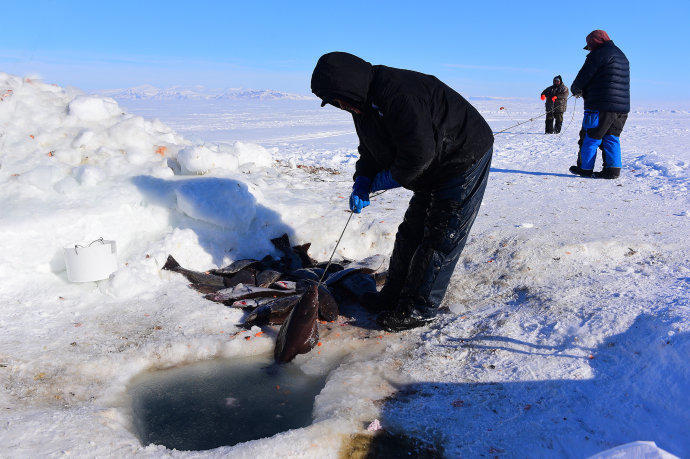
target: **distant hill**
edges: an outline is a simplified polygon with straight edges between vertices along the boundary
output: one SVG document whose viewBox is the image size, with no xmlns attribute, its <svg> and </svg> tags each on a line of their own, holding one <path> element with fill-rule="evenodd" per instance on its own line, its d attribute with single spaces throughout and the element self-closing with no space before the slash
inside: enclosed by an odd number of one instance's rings
<svg viewBox="0 0 690 459">
<path fill-rule="evenodd" d="M 114 89 L 98 91 L 99 95 L 122 100 L 312 100 L 315 96 L 304 95 L 271 90 L 262 90 L 239 88 L 230 88 L 222 90 L 213 90 L 200 86 L 193 86 L 189 87 L 177 86 L 166 88 L 160 88 L 150 85 L 143 85 L 134 87 L 121 89 Z"/>
</svg>

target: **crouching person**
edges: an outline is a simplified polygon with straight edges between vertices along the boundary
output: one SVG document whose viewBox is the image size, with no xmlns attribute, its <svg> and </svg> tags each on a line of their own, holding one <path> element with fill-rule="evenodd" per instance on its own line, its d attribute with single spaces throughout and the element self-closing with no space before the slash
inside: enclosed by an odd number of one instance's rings
<svg viewBox="0 0 690 459">
<path fill-rule="evenodd" d="M 571 87 L 572 95 L 584 98 L 585 110 L 582 128 L 580 132 L 579 149 L 577 165 L 570 167 L 570 172 L 586 177 L 592 177 L 611 179 L 619 177 L 622 165 L 621 150 L 619 139 L 630 111 L 629 62 L 625 55 L 611 40 L 604 30 L 595 30 L 586 37 L 587 46 L 583 48 L 590 51 L 583 65 Z M 598 147 L 603 151 L 603 168 L 601 172 L 593 172 Z"/>
<path fill-rule="evenodd" d="M 412 71 L 371 64 L 349 53 L 335 52 L 321 56 L 314 70 L 311 83 L 313 93 L 322 99 L 322 106 L 328 103 L 351 113 L 360 142 L 350 206 L 352 212 L 359 213 L 368 205 L 370 192 L 403 186 L 414 192 L 403 221 L 398 229 L 385 285 L 380 292 L 366 298 L 364 306 L 380 314 L 377 321 L 387 331 L 398 331 L 425 325 L 439 307 L 480 206 L 488 178 L 492 154 L 493 136 L 491 129 L 478 111 L 459 94 L 433 76 Z"/>
</svg>

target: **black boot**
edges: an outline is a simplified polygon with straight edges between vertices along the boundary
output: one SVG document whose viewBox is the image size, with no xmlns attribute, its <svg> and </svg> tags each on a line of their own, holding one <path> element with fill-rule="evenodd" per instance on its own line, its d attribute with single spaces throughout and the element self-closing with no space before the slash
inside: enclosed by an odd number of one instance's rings
<svg viewBox="0 0 690 459">
<path fill-rule="evenodd" d="M 593 171 L 589 170 L 584 170 L 577 166 L 571 166 L 569 169 L 570 172 L 574 174 L 579 175 L 583 177 L 588 177 L 586 178 L 592 177 L 593 173 Z"/>
<path fill-rule="evenodd" d="M 553 132 L 553 119 L 546 119 L 545 124 L 545 134 L 552 134 Z"/>
<path fill-rule="evenodd" d="M 432 321 L 432 317 L 417 310 L 417 309 L 405 307 L 390 311 L 383 312 L 377 319 L 377 324 L 386 331 L 393 332 L 398 332 L 419 327 L 426 325 Z"/>
<path fill-rule="evenodd" d="M 620 174 L 620 168 L 609 167 L 605 167 L 599 172 L 593 172 L 592 176 L 595 178 L 610 179 L 614 179 L 619 178 Z"/>
</svg>

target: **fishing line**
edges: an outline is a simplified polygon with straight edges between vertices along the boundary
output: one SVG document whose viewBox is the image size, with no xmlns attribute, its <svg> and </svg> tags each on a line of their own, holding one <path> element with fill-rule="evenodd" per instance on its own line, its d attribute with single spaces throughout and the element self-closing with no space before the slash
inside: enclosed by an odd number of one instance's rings
<svg viewBox="0 0 690 459">
<path fill-rule="evenodd" d="M 351 220 L 354 214 L 355 213 L 351 211 L 349 216 L 341 233 L 332 252 L 325 269 L 319 280 L 317 285 L 321 284 L 331 264 L 336 251 L 344 235 L 345 231 Z"/>
<path fill-rule="evenodd" d="M 317 285 L 321 284 L 329 268 L 332 263 L 332 260 L 340 243 L 349 224 L 355 212 L 350 211 L 350 214 L 346 222 L 333 250 L 327 264 L 325 269 L 319 280 Z M 381 195 L 388 190 L 382 190 L 372 195 L 371 194 L 370 199 Z"/>
<path fill-rule="evenodd" d="M 577 103 L 577 99 L 576 97 L 573 106 L 573 108 L 571 116 L 571 119 L 568 124 L 565 130 L 563 130 L 558 134 L 561 134 L 566 131 L 568 130 L 572 123 L 573 122 L 576 110 Z"/>
<path fill-rule="evenodd" d="M 508 127 L 500 131 L 493 133 L 494 135 L 498 135 L 504 133 L 509 130 L 519 126 L 527 123 L 532 122 L 553 112 L 556 109 L 555 105 L 552 109 L 533 117 L 529 118 L 528 120 L 522 121 L 518 123 Z M 571 95 L 565 100 L 568 101 L 575 96 Z"/>
</svg>

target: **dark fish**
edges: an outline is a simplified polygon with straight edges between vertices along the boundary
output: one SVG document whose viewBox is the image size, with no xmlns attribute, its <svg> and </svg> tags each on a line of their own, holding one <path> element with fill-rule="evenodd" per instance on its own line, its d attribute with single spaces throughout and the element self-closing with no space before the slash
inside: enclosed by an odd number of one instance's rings
<svg viewBox="0 0 690 459">
<path fill-rule="evenodd" d="M 338 262 L 333 262 L 329 265 L 328 266 L 328 262 L 320 262 L 315 265 L 316 268 L 326 269 L 327 265 L 328 267 L 328 273 L 326 274 L 331 274 L 333 273 L 344 269 L 343 265 L 342 265 Z"/>
<path fill-rule="evenodd" d="M 288 317 L 281 327 L 278 334 L 274 351 L 274 357 L 277 363 L 283 363 L 290 362 L 299 354 L 307 353 L 317 344 L 319 337 L 317 325 L 318 309 L 318 291 L 316 286 L 312 284 L 302 296 L 290 313 Z"/>
<path fill-rule="evenodd" d="M 217 292 L 206 295 L 205 298 L 215 302 L 219 302 L 230 305 L 236 301 L 246 299 L 268 297 L 278 297 L 287 296 L 295 293 L 295 290 L 282 290 L 258 287 L 249 285 L 239 284 L 237 286 L 217 291 Z"/>
<path fill-rule="evenodd" d="M 289 271 L 293 271 L 299 269 L 303 267 L 302 262 L 300 258 L 291 247 L 288 235 L 284 233 L 281 237 L 277 238 L 271 239 L 271 241 L 276 248 L 284 254 L 283 261 Z"/>
<path fill-rule="evenodd" d="M 297 285 L 295 281 L 278 280 L 270 285 L 271 288 L 282 290 L 293 290 L 293 291 L 297 289 Z"/>
<path fill-rule="evenodd" d="M 387 278 L 388 272 L 388 270 L 387 270 L 379 272 L 375 273 L 374 272 L 374 277 L 376 284 L 377 287 L 383 287 L 385 284 Z"/>
<path fill-rule="evenodd" d="M 253 326 L 280 325 L 284 323 L 295 305 L 300 299 L 302 295 L 290 295 L 292 296 L 274 299 L 260 306 L 247 316 L 242 326 L 248 329 Z"/>
<path fill-rule="evenodd" d="M 279 270 L 285 268 L 280 261 L 275 259 L 270 255 L 266 255 L 260 262 L 260 268 L 263 270 Z"/>
<path fill-rule="evenodd" d="M 257 260 L 251 259 L 241 259 L 243 260 L 238 260 L 223 268 L 211 269 L 210 272 L 217 275 L 224 276 L 231 276 L 238 272 L 239 272 L 248 268 L 253 268 L 257 267 L 261 263 Z"/>
<path fill-rule="evenodd" d="M 223 286 L 213 285 L 191 283 L 188 286 L 193 289 L 201 293 L 208 294 L 216 292 L 225 288 L 227 287 Z"/>
<path fill-rule="evenodd" d="M 357 272 L 344 278 L 341 282 L 338 283 L 338 288 L 343 291 L 348 295 L 359 302 L 364 294 L 370 292 L 377 292 L 376 283 L 372 275 L 361 272 Z"/>
<path fill-rule="evenodd" d="M 271 297 L 261 297 L 259 298 L 252 298 L 237 300 L 231 303 L 224 303 L 230 307 L 236 308 L 253 310 L 254 309 L 270 302 L 277 298 Z"/>
<path fill-rule="evenodd" d="M 181 267 L 179 263 L 170 255 L 169 255 L 162 269 L 179 273 L 186 277 L 191 282 L 194 284 L 204 284 L 210 286 L 219 286 L 223 287 L 225 286 L 223 277 L 211 274 L 189 270 Z"/>
<path fill-rule="evenodd" d="M 339 308 L 337 302 L 329 290 L 324 284 L 320 284 L 318 290 L 318 300 L 319 308 L 318 313 L 319 319 L 329 322 L 335 321 L 339 314 Z"/>
<path fill-rule="evenodd" d="M 236 286 L 240 284 L 249 285 L 257 285 L 257 279 L 255 270 L 248 268 L 248 269 L 240 271 L 236 273 L 230 277 L 224 277 L 225 281 L 225 285 L 227 288 Z"/>
<path fill-rule="evenodd" d="M 318 281 L 323 274 L 324 270 L 321 268 L 303 268 L 291 272 L 287 275 L 291 278 L 297 280 L 311 280 Z"/>
<path fill-rule="evenodd" d="M 357 262 L 353 262 L 349 263 L 344 267 L 347 269 L 354 268 L 358 269 L 362 272 L 369 273 L 369 274 L 377 272 L 384 268 L 385 258 L 383 255 L 378 254 L 366 258 Z"/>
<path fill-rule="evenodd" d="M 329 275 L 325 280 L 325 284 L 330 287 L 340 282 L 345 278 L 356 273 L 361 272 L 359 268 L 346 268 L 342 270 Z"/>
<path fill-rule="evenodd" d="M 296 288 L 298 292 L 304 292 L 313 286 L 318 285 L 319 318 L 319 319 L 330 322 L 336 320 L 339 314 L 339 310 L 338 303 L 332 294 L 328 287 L 326 287 L 323 283 L 319 284 L 317 281 L 309 280 L 302 280 L 297 282 L 297 286 Z"/>
<path fill-rule="evenodd" d="M 308 255 L 308 251 L 312 243 L 305 243 L 305 244 L 294 246 L 292 247 L 293 251 L 297 254 L 301 261 L 303 267 L 307 267 L 307 268 L 315 266 L 317 263 L 317 261 L 313 259 Z"/>
<path fill-rule="evenodd" d="M 268 287 L 275 282 L 279 280 L 282 275 L 280 272 L 273 270 L 270 269 L 262 271 L 256 275 L 256 286 L 261 287 Z"/>
</svg>

